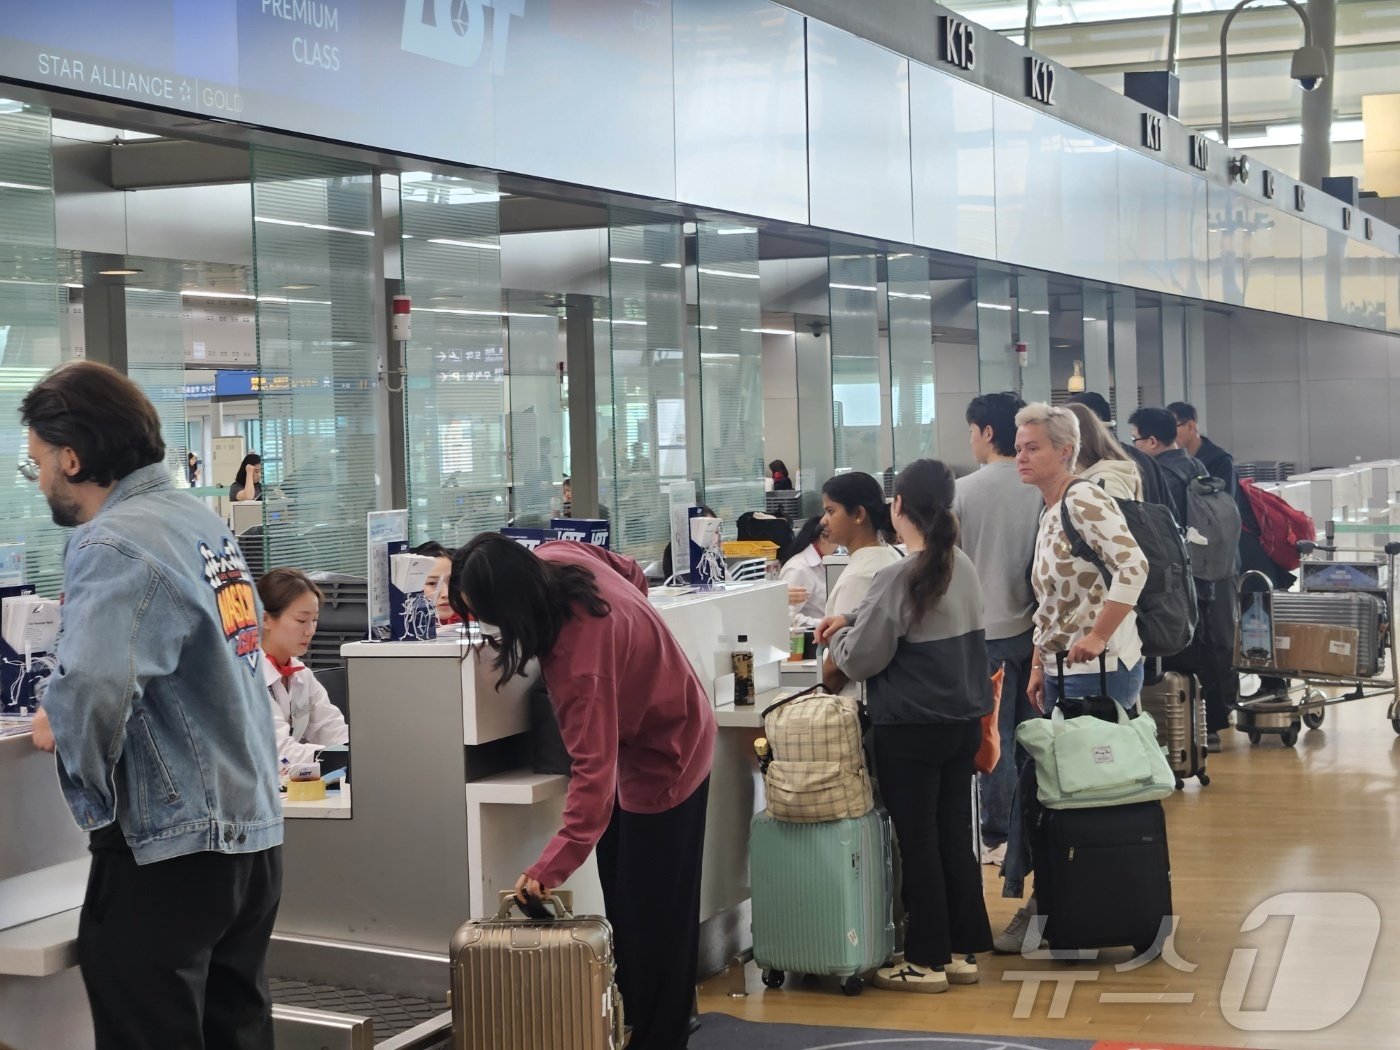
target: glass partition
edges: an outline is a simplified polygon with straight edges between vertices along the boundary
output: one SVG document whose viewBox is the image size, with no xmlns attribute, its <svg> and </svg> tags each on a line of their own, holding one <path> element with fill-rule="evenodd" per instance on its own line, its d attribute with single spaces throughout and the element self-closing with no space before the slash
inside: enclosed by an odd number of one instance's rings
<svg viewBox="0 0 1400 1050">
<path fill-rule="evenodd" d="M 28 457 L 25 432 L 18 422 L 18 405 L 25 394 L 48 371 L 61 362 L 60 289 L 56 264 L 53 176 L 50 143 L 50 115 L 47 110 L 0 99 L 0 264 L 6 276 L 0 283 L 0 443 L 0 544 L 23 544 L 27 577 L 44 596 L 57 597 L 62 588 L 62 552 L 67 532 L 56 527 L 37 485 L 22 478 L 14 468 Z"/>
<path fill-rule="evenodd" d="M 565 475 L 567 423 L 563 377 L 564 348 L 557 296 L 515 292 L 506 295 L 507 371 L 510 410 L 509 423 L 512 524 L 523 527 L 548 527 L 551 518 L 563 513 L 562 480 Z"/>
<path fill-rule="evenodd" d="M 702 446 L 705 502 L 726 522 L 734 522 L 743 511 L 764 510 L 763 400 L 761 346 L 761 304 L 759 290 L 758 230 L 753 227 L 730 223 L 699 222 L 696 234 Z"/>
<path fill-rule="evenodd" d="M 829 261 L 831 374 L 835 440 L 835 470 L 860 470 L 877 477 L 889 466 L 889 406 L 883 394 L 879 364 L 879 320 L 877 310 L 877 255 L 870 250 L 832 242 Z"/>
<path fill-rule="evenodd" d="M 625 209 L 609 209 L 609 269 L 614 463 L 612 545 L 645 564 L 661 557 L 670 535 L 668 483 L 696 478 L 687 443 L 684 344 L 685 303 L 681 223 L 673 219 Z"/>
<path fill-rule="evenodd" d="M 380 294 L 375 282 L 374 180 L 368 168 L 344 161 L 254 146 L 251 151 L 261 448 L 249 448 L 267 457 L 270 465 L 264 477 L 264 547 L 266 567 L 289 566 L 362 575 L 366 572 L 366 514 L 379 506 L 379 480 L 376 400 L 377 380 L 374 304 Z"/>
<path fill-rule="evenodd" d="M 186 418 L 185 383 L 185 354 L 179 265 L 157 260 L 140 260 L 131 264 L 146 271 L 139 277 L 140 287 L 128 284 L 125 293 L 125 313 L 128 375 L 147 395 L 157 410 L 166 447 L 165 464 L 173 479 L 185 479 L 189 435 Z"/>
<path fill-rule="evenodd" d="M 498 193 L 489 185 L 432 173 L 405 173 L 400 181 L 404 289 L 413 302 L 413 335 L 406 352 L 405 406 L 410 536 L 415 544 L 431 539 L 457 547 L 480 531 L 504 527 L 508 518 L 504 374 L 504 336 L 501 298 Z"/>
<path fill-rule="evenodd" d="M 937 456 L 936 403 L 933 342 L 932 302 L 928 256 L 917 252 L 888 255 L 886 294 L 888 323 L 892 448 L 891 467 L 896 472 L 917 459 Z"/>
</svg>

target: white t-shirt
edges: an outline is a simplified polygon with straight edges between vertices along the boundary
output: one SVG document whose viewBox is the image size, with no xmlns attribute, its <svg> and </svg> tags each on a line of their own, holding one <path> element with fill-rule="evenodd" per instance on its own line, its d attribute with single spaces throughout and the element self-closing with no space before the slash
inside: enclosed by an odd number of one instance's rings
<svg viewBox="0 0 1400 1050">
<path fill-rule="evenodd" d="M 894 547 L 880 543 L 873 546 L 863 548 L 849 555 L 849 561 L 828 594 L 826 615 L 846 615 L 855 611 L 864 599 L 877 572 L 901 560 L 901 555 Z M 862 694 L 861 683 L 850 682 L 841 690 L 839 695 L 859 698 Z"/>
<path fill-rule="evenodd" d="M 796 607 L 790 607 L 794 624 L 809 621 L 814 625 L 825 613 L 827 598 L 826 575 L 818 549 L 814 545 L 810 545 L 783 564 L 778 579 L 790 586 L 799 586 L 807 589 L 808 597 L 805 603 Z"/>
</svg>

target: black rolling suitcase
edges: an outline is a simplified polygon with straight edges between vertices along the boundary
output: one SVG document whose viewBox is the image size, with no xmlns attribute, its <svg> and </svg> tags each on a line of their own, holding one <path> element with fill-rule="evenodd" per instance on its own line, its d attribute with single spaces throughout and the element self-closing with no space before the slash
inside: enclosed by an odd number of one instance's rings
<svg viewBox="0 0 1400 1050">
<path fill-rule="evenodd" d="M 1160 801 L 1072 810 L 1042 810 L 1035 849 L 1035 891 L 1038 914 L 1045 917 L 1043 935 L 1051 949 L 1083 949 L 1130 946 L 1140 954 L 1153 946 L 1169 927 L 1172 912 L 1169 858 L 1164 814 Z"/>
</svg>

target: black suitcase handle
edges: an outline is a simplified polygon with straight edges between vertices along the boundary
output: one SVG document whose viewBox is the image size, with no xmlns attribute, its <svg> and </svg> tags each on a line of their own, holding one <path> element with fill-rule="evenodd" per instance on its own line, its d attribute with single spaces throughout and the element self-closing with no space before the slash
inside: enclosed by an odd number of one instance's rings
<svg viewBox="0 0 1400 1050">
<path fill-rule="evenodd" d="M 532 904 L 526 904 L 519 899 L 514 890 L 500 891 L 500 906 L 495 918 L 498 921 L 510 920 L 512 909 L 518 908 L 524 917 L 533 921 L 550 921 L 572 919 L 572 890 L 555 890 L 548 896 L 542 899 L 531 898 Z M 549 908 L 552 904 L 552 915 Z"/>
</svg>

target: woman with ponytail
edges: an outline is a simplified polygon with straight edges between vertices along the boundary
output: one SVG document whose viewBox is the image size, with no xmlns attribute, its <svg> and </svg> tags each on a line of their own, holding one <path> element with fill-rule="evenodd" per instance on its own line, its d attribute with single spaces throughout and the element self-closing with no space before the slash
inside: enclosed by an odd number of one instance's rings
<svg viewBox="0 0 1400 1050">
<path fill-rule="evenodd" d="M 822 488 L 823 515 L 821 519 L 823 530 L 829 542 L 845 548 L 850 560 L 828 594 L 825 610 L 827 616 L 849 614 L 859 606 L 877 573 L 900 560 L 899 552 L 889 544 L 894 538 L 888 508 L 881 485 L 871 475 L 860 472 L 849 472 L 831 477 Z M 858 696 L 858 689 L 839 671 L 828 657 L 823 666 L 823 680 L 826 688 L 853 697 Z"/>
<path fill-rule="evenodd" d="M 951 508 L 955 490 L 953 473 L 940 461 L 923 459 L 906 466 L 895 481 L 892 523 L 910 556 L 876 574 L 863 601 L 853 613 L 826 617 L 817 629 L 817 641 L 829 643 L 832 661 L 850 680 L 867 682 L 875 761 L 882 795 L 894 823 L 902 857 L 903 897 L 908 920 L 904 961 L 879 970 L 874 981 L 880 987 L 921 992 L 944 992 L 950 983 L 969 984 L 979 980 L 975 954 L 992 948 L 992 936 L 982 892 L 979 858 L 974 853 L 972 785 L 982 717 L 992 711 L 980 585 L 972 562 L 956 545 L 958 530 Z"/>
</svg>

